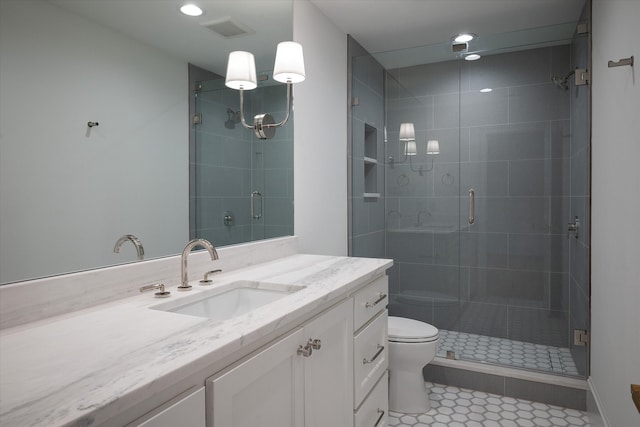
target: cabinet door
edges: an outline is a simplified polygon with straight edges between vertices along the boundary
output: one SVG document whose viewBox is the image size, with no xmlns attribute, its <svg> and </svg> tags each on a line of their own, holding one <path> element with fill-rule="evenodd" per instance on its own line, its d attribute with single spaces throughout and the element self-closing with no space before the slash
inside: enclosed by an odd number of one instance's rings
<svg viewBox="0 0 640 427">
<path fill-rule="evenodd" d="M 353 315 L 351 300 L 347 300 L 326 312 L 306 325 L 304 329 L 305 337 L 312 340 L 318 339 L 321 343 L 320 348 L 313 351 L 309 357 L 305 357 L 305 427 L 350 426 L 353 421 L 353 372 L 352 368 L 353 352 Z"/>
<path fill-rule="evenodd" d="M 303 425 L 304 415 L 304 402 L 303 357 L 297 354 L 298 346 L 307 342 L 302 329 L 298 329 L 251 358 L 218 377 L 207 382 L 209 396 L 207 414 L 211 427 L 253 427 L 257 426 L 274 427 L 298 427 Z"/>
<path fill-rule="evenodd" d="M 145 427 L 173 427 L 177 426 L 186 427 L 205 427 L 205 389 L 203 387 L 195 392 L 181 399 L 142 423 L 134 423 L 130 426 Z"/>
</svg>

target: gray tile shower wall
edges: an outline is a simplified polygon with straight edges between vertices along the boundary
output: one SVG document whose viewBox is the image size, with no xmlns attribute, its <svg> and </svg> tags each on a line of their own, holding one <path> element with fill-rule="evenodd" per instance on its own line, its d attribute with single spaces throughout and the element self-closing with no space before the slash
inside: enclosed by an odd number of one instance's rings
<svg viewBox="0 0 640 427">
<path fill-rule="evenodd" d="M 569 301 L 577 291 L 570 288 L 569 267 L 574 255 L 567 250 L 577 244 L 566 239 L 566 225 L 573 202 L 574 179 L 579 180 L 586 174 L 573 170 L 572 119 L 575 100 L 551 83 L 551 75 L 566 75 L 571 66 L 571 46 L 565 45 L 503 54 L 488 55 L 475 62 L 455 61 L 390 70 L 387 79 L 387 155 L 399 160 L 387 165 L 387 206 L 388 226 L 386 256 L 396 261 L 389 285 L 395 297 L 390 307 L 391 314 L 404 315 L 429 322 L 440 328 L 564 347 L 569 346 Z M 398 140 L 399 125 L 407 120 L 415 124 L 418 155 L 403 163 L 402 145 Z M 469 187 L 475 189 L 475 223 L 469 226 L 467 196 Z M 440 155 L 427 156 L 425 148 L 427 139 L 440 140 Z M 490 87 L 492 92 L 479 92 Z"/>
<path fill-rule="evenodd" d="M 351 255 L 362 257 L 385 257 L 385 173 L 384 169 L 385 159 L 384 72 L 383 67 L 353 39 L 349 37 L 350 73 L 350 97 L 359 101 L 350 108 L 351 140 L 349 155 L 351 190 L 350 207 L 351 211 L 349 241 Z M 364 197 L 364 193 L 378 193 L 380 196 Z M 378 163 L 365 162 L 365 157 Z"/>
</svg>

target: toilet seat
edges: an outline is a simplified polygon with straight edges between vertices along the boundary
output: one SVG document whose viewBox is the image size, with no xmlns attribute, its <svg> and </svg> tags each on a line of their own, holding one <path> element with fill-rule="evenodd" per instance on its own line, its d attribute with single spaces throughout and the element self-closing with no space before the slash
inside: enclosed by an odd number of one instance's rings
<svg viewBox="0 0 640 427">
<path fill-rule="evenodd" d="M 409 343 L 423 343 L 435 341 L 439 338 L 438 329 L 430 324 L 411 319 L 391 316 L 388 319 L 388 337 L 389 342 Z"/>
</svg>

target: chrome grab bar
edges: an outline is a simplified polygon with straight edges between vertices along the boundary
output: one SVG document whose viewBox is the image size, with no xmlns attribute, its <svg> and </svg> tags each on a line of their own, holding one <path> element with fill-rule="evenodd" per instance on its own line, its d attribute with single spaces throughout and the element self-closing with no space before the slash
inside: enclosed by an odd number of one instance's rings
<svg viewBox="0 0 640 427">
<path fill-rule="evenodd" d="M 263 209 L 263 197 L 261 193 L 257 191 L 253 191 L 251 194 L 251 215 L 253 219 L 259 219 L 262 217 Z M 257 215 L 255 212 L 255 199 L 256 195 L 260 197 L 260 211 Z"/>
<path fill-rule="evenodd" d="M 468 223 L 472 225 L 475 221 L 475 191 L 474 189 L 470 189 L 468 190 L 469 200 L 469 214 Z"/>
<path fill-rule="evenodd" d="M 383 418 L 385 414 L 385 411 L 380 409 L 379 409 L 376 411 L 380 414 L 378 418 L 374 424 L 374 427 L 377 427 L 380 423 L 380 422 Z"/>
<path fill-rule="evenodd" d="M 385 347 L 379 344 L 377 346 L 378 350 L 370 360 L 367 360 L 365 357 L 363 360 L 363 364 L 366 364 L 371 363 L 377 359 L 380 354 L 381 354 Z"/>
</svg>

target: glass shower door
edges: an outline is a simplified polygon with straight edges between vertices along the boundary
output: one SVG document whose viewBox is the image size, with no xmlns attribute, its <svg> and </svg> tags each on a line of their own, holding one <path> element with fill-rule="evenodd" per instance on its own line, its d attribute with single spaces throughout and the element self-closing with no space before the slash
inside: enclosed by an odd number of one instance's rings
<svg viewBox="0 0 640 427">
<path fill-rule="evenodd" d="M 441 330 L 439 355 L 569 376 L 586 377 L 588 348 L 574 338 L 589 329 L 589 87 L 574 85 L 574 74 L 588 67 L 588 34 L 575 34 L 576 22 L 484 38 L 498 41 L 503 50 L 480 50 L 481 60 L 467 62 L 446 43 L 398 51 L 353 55 L 351 83 L 352 169 L 350 255 L 375 256 L 377 229 L 380 223 L 375 204 L 360 196 L 366 189 L 367 170 L 381 170 L 367 165 L 368 157 L 356 142 L 366 140 L 368 119 L 382 98 L 385 110 L 384 149 L 384 239 L 384 256 L 395 261 L 389 272 L 390 294 L 389 314 L 422 320 Z M 384 94 L 374 92 L 376 72 L 381 63 L 404 64 L 384 69 Z M 537 44 L 525 45 L 532 34 Z"/>
<path fill-rule="evenodd" d="M 245 129 L 238 125 L 250 140 L 251 178 L 250 202 L 251 226 L 251 240 L 257 240 L 282 236 L 293 235 L 294 208 L 293 203 L 293 112 L 285 125 L 276 129 L 276 134 L 272 139 L 264 140 L 258 139 L 252 130 Z M 269 112 L 277 122 L 281 120 L 286 116 L 286 86 L 281 84 L 272 85 L 262 82 L 257 89 L 245 94 L 246 104 L 246 120 L 252 124 L 254 115 Z"/>
<path fill-rule="evenodd" d="M 190 193 L 191 228 L 190 233 L 192 238 L 206 238 L 217 246 L 245 242 L 251 239 L 250 201 L 252 168 L 250 133 L 244 130 L 238 120 L 239 101 L 237 92 L 227 88 L 223 79 L 198 82 L 194 95 L 196 114 L 192 122 L 192 128 L 195 136 L 190 155 L 191 186 Z"/>
<path fill-rule="evenodd" d="M 567 236 L 567 223 L 572 221 L 572 155 L 575 102 L 579 89 L 568 79 L 566 88 L 555 84 L 551 76 L 560 79 L 569 74 L 573 67 L 571 45 L 564 45 L 484 55 L 480 61 L 460 61 L 466 87 L 460 94 L 460 131 L 467 136 L 469 144 L 460 164 L 460 217 L 464 219 L 460 234 L 461 268 L 469 270 L 461 297 L 460 330 L 464 335 L 459 357 L 563 375 L 579 375 L 578 364 L 572 355 L 571 306 L 570 248 L 576 236 Z"/>
</svg>

